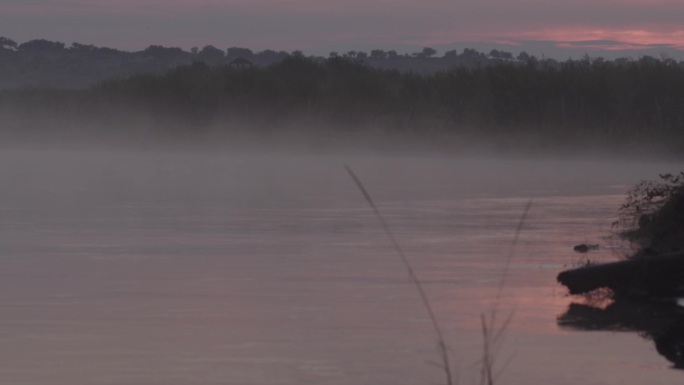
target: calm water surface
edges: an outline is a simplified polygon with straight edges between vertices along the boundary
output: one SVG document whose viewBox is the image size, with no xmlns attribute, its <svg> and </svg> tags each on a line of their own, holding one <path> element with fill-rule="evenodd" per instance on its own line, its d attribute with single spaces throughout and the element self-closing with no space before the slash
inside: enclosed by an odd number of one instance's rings
<svg viewBox="0 0 684 385">
<path fill-rule="evenodd" d="M 443 373 L 431 363 L 437 360 L 434 334 L 418 296 L 396 254 L 342 165 L 348 163 L 366 184 L 424 284 L 446 336 L 462 384 L 477 383 L 481 349 L 480 314 L 491 311 L 503 278 L 498 314 L 514 314 L 499 354 L 502 384 L 670 384 L 684 381 L 684 372 L 671 369 L 670 363 L 656 353 L 652 342 L 633 333 L 572 331 L 560 328 L 556 321 L 572 301 L 555 282 L 557 272 L 582 260 L 571 248 L 578 243 L 599 243 L 602 249 L 587 255 L 594 260 L 614 260 L 626 251 L 610 237 L 610 225 L 627 189 L 639 180 L 656 178 L 658 173 L 680 171 L 681 165 L 576 160 L 572 161 L 289 155 L 274 152 L 257 154 L 21 151 L 5 151 L 0 154 L 0 384 L 145 384 L 443 384 Z M 510 246 L 525 205 L 531 199 L 532 205 L 515 250 Z M 505 260 L 513 255 L 507 272 Z"/>
</svg>

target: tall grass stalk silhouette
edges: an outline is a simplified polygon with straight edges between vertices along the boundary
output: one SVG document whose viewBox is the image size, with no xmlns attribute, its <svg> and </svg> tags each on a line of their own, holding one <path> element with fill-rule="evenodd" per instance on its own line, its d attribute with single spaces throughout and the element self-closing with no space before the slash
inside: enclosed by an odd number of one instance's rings
<svg viewBox="0 0 684 385">
<path fill-rule="evenodd" d="M 480 316 L 483 346 L 481 368 L 481 385 L 493 385 L 500 372 L 496 370 L 499 352 L 508 327 L 513 318 L 514 313 L 510 312 L 506 317 L 501 320 L 497 319 L 502 295 L 510 269 L 511 264 L 520 235 L 532 205 L 532 200 L 529 200 L 524 207 L 522 214 L 518 222 L 505 262 L 505 266 L 498 284 L 495 298 L 490 312 L 483 312 Z M 421 282 L 407 257 L 369 193 L 351 168 L 345 164 L 345 169 L 357 186 L 374 213 L 392 244 L 420 296 L 420 299 L 426 310 L 437 338 L 437 345 L 441 366 L 445 373 L 447 385 L 455 385 L 454 375 L 450 362 L 448 347 L 441 328 L 428 297 Z"/>
<path fill-rule="evenodd" d="M 497 317 L 503 291 L 510 268 L 511 262 L 522 230 L 532 204 L 532 200 L 529 200 L 526 204 L 515 231 L 513 239 L 506 258 L 504 270 L 500 279 L 493 305 L 489 313 L 482 312 L 480 316 L 483 347 L 481 369 L 481 385 L 493 385 L 500 372 L 495 372 L 497 363 L 498 353 L 500 349 L 507 330 L 514 314 L 512 311 L 502 320 L 498 320 Z"/>
<path fill-rule="evenodd" d="M 441 367 L 444 371 L 447 385 L 454 385 L 454 375 L 451 367 L 448 349 L 442 330 L 435 314 L 430 301 L 424 289 L 409 260 L 390 229 L 382 214 L 375 204 L 372 198 L 360 180 L 348 165 L 344 165 L 345 169 L 360 190 L 366 201 L 372 209 L 375 215 L 392 244 L 407 272 L 418 293 L 428 315 L 437 338 L 437 349 L 441 363 Z"/>
</svg>

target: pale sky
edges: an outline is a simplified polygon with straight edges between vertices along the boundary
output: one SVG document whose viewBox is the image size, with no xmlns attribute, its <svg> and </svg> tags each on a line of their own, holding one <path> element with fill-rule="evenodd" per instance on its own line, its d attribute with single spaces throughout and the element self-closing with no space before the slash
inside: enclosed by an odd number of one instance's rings
<svg viewBox="0 0 684 385">
<path fill-rule="evenodd" d="M 128 50 L 140 50 L 152 44 L 188 49 L 210 44 L 222 49 L 234 46 L 246 47 L 257 51 L 269 48 L 290 51 L 298 49 L 310 54 L 326 54 L 332 51 L 386 49 L 413 52 L 424 46 L 436 47 L 440 53 L 449 48 L 470 46 L 482 49 L 500 44 L 502 48 L 515 52 L 524 49 L 533 54 L 541 54 L 579 57 L 587 52 L 608 57 L 615 56 L 615 50 L 653 54 L 666 53 L 673 57 L 684 58 L 684 0 L 192 0 L 0 0 L 0 35 L 22 42 L 37 38 L 61 41 L 68 45 L 75 42 Z"/>
</svg>

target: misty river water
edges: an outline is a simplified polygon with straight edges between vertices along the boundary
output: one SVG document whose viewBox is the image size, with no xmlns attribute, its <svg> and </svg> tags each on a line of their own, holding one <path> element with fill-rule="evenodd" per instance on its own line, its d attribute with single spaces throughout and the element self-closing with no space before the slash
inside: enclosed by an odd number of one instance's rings
<svg viewBox="0 0 684 385">
<path fill-rule="evenodd" d="M 626 250 L 609 235 L 625 192 L 642 179 L 656 179 L 658 173 L 680 171 L 683 164 L 625 162 L 582 159 L 556 160 L 344 155 L 298 155 L 279 153 L 4 150 L 0 154 L 0 383 L 13 385 L 188 384 L 330 384 L 444 384 L 444 372 L 432 363 L 438 361 L 435 336 L 415 288 L 384 232 L 342 165 L 349 164 L 366 185 L 425 287 L 450 349 L 453 363 L 461 384 L 478 383 L 481 351 L 480 315 L 497 306 L 498 314 L 513 314 L 497 355 L 500 384 L 671 384 L 683 381 L 684 375 L 656 352 L 652 341 L 630 332 L 579 332 L 560 327 L 557 320 L 573 301 L 554 280 L 558 272 L 582 260 L 571 248 L 578 243 L 597 243 L 602 247 L 584 257 L 602 261 L 618 259 Z M 515 249 L 511 244 L 526 203 L 533 201 Z"/>
</svg>

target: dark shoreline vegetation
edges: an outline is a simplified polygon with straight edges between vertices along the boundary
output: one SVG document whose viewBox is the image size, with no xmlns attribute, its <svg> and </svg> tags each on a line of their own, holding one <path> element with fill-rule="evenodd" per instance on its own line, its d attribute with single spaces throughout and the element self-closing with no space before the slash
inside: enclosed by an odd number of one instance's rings
<svg viewBox="0 0 684 385">
<path fill-rule="evenodd" d="M 607 288 L 611 290 L 607 294 L 614 298 L 669 300 L 675 298 L 684 298 L 684 172 L 677 174 L 661 174 L 659 182 L 651 181 L 642 181 L 629 191 L 625 201 L 620 208 L 620 218 L 612 224 L 617 236 L 633 244 L 634 252 L 622 261 L 604 264 L 593 264 L 589 262 L 584 266 L 561 273 L 558 279 L 569 288 L 571 294 L 589 293 L 594 290 Z M 585 249 L 580 252 L 589 252 Z"/>
<path fill-rule="evenodd" d="M 238 66 L 218 49 L 212 62 L 205 49 L 194 54 L 192 62 L 164 71 L 144 71 L 82 89 L 35 87 L 0 91 L 0 109 L 5 140 L 64 141 L 106 137 L 129 141 L 153 141 L 174 138 L 186 140 L 213 140 L 224 137 L 283 135 L 301 133 L 294 141 L 309 137 L 329 144 L 362 141 L 375 136 L 378 142 L 393 143 L 391 138 L 409 138 L 435 148 L 464 147 L 478 142 L 495 151 L 531 148 L 554 148 L 575 151 L 617 152 L 663 156 L 678 154 L 684 147 L 684 64 L 665 58 L 643 57 L 637 60 L 620 59 L 611 61 L 590 57 L 562 62 L 522 55 L 515 59 L 503 52 L 485 55 L 471 49 L 452 56 L 462 61 L 429 73 L 381 68 L 378 55 L 344 54 L 325 59 L 281 52 L 272 64 Z M 404 57 L 406 61 L 425 62 L 444 60 L 429 52 Z M 8 63 L 7 55 L 20 55 L 22 45 L 12 49 L 0 48 L 0 63 Z M 233 49 L 234 56 L 239 59 L 246 55 L 253 59 L 257 55 L 246 49 Z M 181 55 L 182 50 L 157 47 L 152 52 Z M 78 45 L 77 50 L 95 52 L 103 49 Z M 50 50 L 41 46 L 30 52 Z"/>
<path fill-rule="evenodd" d="M 633 331 L 654 342 L 657 352 L 672 362 L 677 369 L 684 369 L 684 308 L 681 303 L 684 293 L 684 173 L 660 175 L 660 181 L 642 181 L 630 190 L 624 203 L 620 209 L 620 217 L 614 224 L 617 236 L 633 243 L 635 252 L 621 261 L 598 264 L 588 262 L 583 266 L 561 272 L 558 276 L 558 281 L 567 287 L 571 295 L 584 295 L 587 303 L 572 303 L 566 312 L 557 318 L 559 326 L 579 330 L 600 330 Z"/>
</svg>

